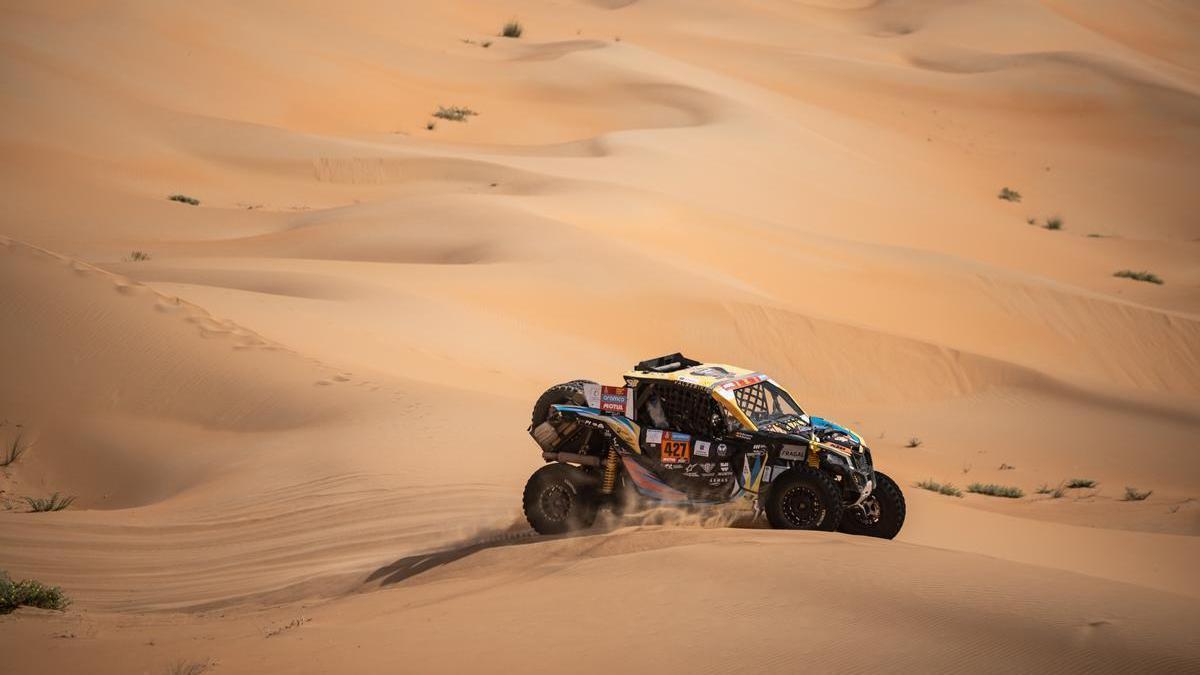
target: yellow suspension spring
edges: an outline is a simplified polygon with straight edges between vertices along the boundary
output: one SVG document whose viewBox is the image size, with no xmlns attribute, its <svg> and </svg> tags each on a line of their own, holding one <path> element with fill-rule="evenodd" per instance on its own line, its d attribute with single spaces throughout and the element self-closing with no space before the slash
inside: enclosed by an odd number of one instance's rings
<svg viewBox="0 0 1200 675">
<path fill-rule="evenodd" d="M 618 453 L 614 450 L 610 449 L 606 457 L 604 464 L 604 471 L 602 480 L 601 491 L 602 494 L 611 494 L 615 486 L 618 464 Z"/>
</svg>

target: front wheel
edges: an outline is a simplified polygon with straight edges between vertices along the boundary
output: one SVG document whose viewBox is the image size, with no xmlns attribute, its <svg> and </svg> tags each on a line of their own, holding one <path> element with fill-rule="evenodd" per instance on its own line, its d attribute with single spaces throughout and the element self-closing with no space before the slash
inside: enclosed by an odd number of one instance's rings
<svg viewBox="0 0 1200 675">
<path fill-rule="evenodd" d="M 803 529 L 832 531 L 836 529 L 843 512 L 843 503 L 837 486 L 829 476 L 818 470 L 804 466 L 790 469 L 771 482 L 765 503 L 765 512 L 772 527 L 779 529 Z"/>
<path fill-rule="evenodd" d="M 840 530 L 848 534 L 869 536 L 887 539 L 893 539 L 902 528 L 906 514 L 906 505 L 904 497 L 898 485 L 888 475 L 875 471 L 876 485 L 871 494 L 860 506 L 848 508 L 841 521 Z"/>
<path fill-rule="evenodd" d="M 550 463 L 537 470 L 528 481 L 523 494 L 523 506 L 525 515 L 532 528 L 540 534 L 559 534 L 590 527 L 595 520 L 597 508 L 596 489 L 596 479 L 577 467 L 561 463 Z"/>
</svg>

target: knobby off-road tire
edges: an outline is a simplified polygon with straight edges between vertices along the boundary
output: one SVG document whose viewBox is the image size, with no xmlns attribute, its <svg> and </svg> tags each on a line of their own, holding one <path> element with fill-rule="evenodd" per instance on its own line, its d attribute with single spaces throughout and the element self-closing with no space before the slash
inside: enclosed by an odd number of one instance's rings
<svg viewBox="0 0 1200 675">
<path fill-rule="evenodd" d="M 544 392 L 534 405 L 531 418 L 531 424 L 534 429 L 548 418 L 550 411 L 550 406 L 556 404 L 564 404 L 586 406 L 586 398 L 584 392 L 584 384 L 596 384 L 587 380 L 576 380 L 553 386 Z"/>
<path fill-rule="evenodd" d="M 537 470 L 527 482 L 523 496 L 524 513 L 531 527 L 540 534 L 559 534 L 591 527 L 596 519 L 598 480 L 578 467 L 561 463 L 550 463 Z"/>
<path fill-rule="evenodd" d="M 901 489 L 891 478 L 882 472 L 875 471 L 876 485 L 870 497 L 864 501 L 862 510 L 855 508 L 848 508 L 841 519 L 840 530 L 849 534 L 891 539 L 897 535 L 903 526 L 906 515 L 906 503 Z"/>
<path fill-rule="evenodd" d="M 836 529 L 844 511 L 843 501 L 837 486 L 829 476 L 818 470 L 806 466 L 789 469 L 771 482 L 766 499 L 765 512 L 772 527 L 779 529 L 806 529 L 832 531 Z"/>
</svg>

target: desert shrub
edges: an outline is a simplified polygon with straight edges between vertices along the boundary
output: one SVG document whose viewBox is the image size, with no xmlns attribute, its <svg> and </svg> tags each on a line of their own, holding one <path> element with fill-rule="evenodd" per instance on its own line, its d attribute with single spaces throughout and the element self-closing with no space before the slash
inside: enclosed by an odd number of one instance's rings
<svg viewBox="0 0 1200 675">
<path fill-rule="evenodd" d="M 213 660 L 195 661 L 184 661 L 180 660 L 172 664 L 166 671 L 168 675 L 201 675 L 209 671 L 214 665 Z"/>
<path fill-rule="evenodd" d="M 426 125 L 426 129 L 431 131 L 435 129 L 436 127 L 436 122 L 432 120 L 429 120 Z"/>
<path fill-rule="evenodd" d="M 513 19 L 506 23 L 503 27 L 501 33 L 501 37 L 512 38 L 520 38 L 523 32 L 523 27 L 517 20 Z"/>
<path fill-rule="evenodd" d="M 1063 221 L 1061 217 L 1056 216 L 1047 219 L 1043 227 L 1049 230 L 1061 230 L 1063 227 Z"/>
<path fill-rule="evenodd" d="M 1020 488 L 1011 486 L 1004 486 L 993 484 L 972 483 L 967 488 L 968 492 L 993 496 L 1009 498 L 1020 498 L 1024 496 L 1024 492 Z"/>
<path fill-rule="evenodd" d="M 146 252 L 135 250 L 130 253 L 127 259 L 128 261 L 133 262 L 147 261 L 151 259 L 151 255 Z"/>
<path fill-rule="evenodd" d="M 452 121 L 465 121 L 470 116 L 478 115 L 478 113 L 468 108 L 459 106 L 451 106 L 449 107 L 439 106 L 437 111 L 432 116 Z"/>
<path fill-rule="evenodd" d="M 75 496 L 63 496 L 56 492 L 50 496 L 42 498 L 25 497 L 24 499 L 30 507 L 29 512 L 43 512 L 60 511 L 65 509 L 72 504 L 75 499 Z"/>
<path fill-rule="evenodd" d="M 1003 463 L 999 466 L 998 470 L 1002 471 L 1007 470 L 1015 470 L 1016 468 L 1015 466 Z"/>
<path fill-rule="evenodd" d="M 55 610 L 63 610 L 71 603 L 60 587 L 49 587 L 36 580 L 24 580 L 17 582 L 12 581 L 7 572 L 0 571 L 0 614 L 10 613 L 20 606 L 27 606 Z"/>
<path fill-rule="evenodd" d="M 1036 225 L 1037 221 L 1037 219 L 1033 217 L 1028 217 L 1026 221 L 1028 225 Z"/>
<path fill-rule="evenodd" d="M 1096 481 L 1091 479 L 1073 478 L 1066 482 L 1066 487 L 1070 489 L 1087 488 L 1092 488 L 1096 486 Z"/>
<path fill-rule="evenodd" d="M 5 467 L 9 466 L 18 460 L 31 446 L 31 444 L 21 444 L 22 436 L 18 435 L 11 443 L 5 445 L 3 454 L 0 457 L 0 467 Z"/>
<path fill-rule="evenodd" d="M 909 448 L 914 448 L 918 447 L 922 444 L 922 440 L 917 437 L 911 437 L 904 447 Z"/>
<path fill-rule="evenodd" d="M 1056 499 L 1062 498 L 1065 494 L 1066 489 L 1065 484 L 1060 482 L 1057 486 L 1052 488 L 1044 483 L 1036 489 L 1037 494 L 1047 494 Z"/>
<path fill-rule="evenodd" d="M 931 479 L 916 483 L 917 487 L 923 489 L 936 492 L 945 495 L 958 497 L 962 497 L 962 491 L 950 483 L 944 484 L 936 482 Z"/>
<path fill-rule="evenodd" d="M 1152 494 L 1153 490 L 1141 491 L 1134 487 L 1126 486 L 1123 501 L 1141 501 L 1147 499 Z"/>
<path fill-rule="evenodd" d="M 168 197 L 169 200 L 194 206 L 198 206 L 201 202 L 197 199 L 183 194 L 173 194 Z"/>
<path fill-rule="evenodd" d="M 485 48 L 485 49 L 490 47 L 492 45 L 492 41 L 488 40 L 481 43 L 481 47 Z"/>
<path fill-rule="evenodd" d="M 1145 271 L 1120 270 L 1114 273 L 1113 277 L 1126 278 L 1161 285 L 1165 282 L 1155 274 Z"/>
<path fill-rule="evenodd" d="M 1020 202 L 1022 198 L 1020 193 L 1007 187 L 1003 187 L 999 193 L 998 198 L 1002 200 L 1013 202 Z"/>
</svg>

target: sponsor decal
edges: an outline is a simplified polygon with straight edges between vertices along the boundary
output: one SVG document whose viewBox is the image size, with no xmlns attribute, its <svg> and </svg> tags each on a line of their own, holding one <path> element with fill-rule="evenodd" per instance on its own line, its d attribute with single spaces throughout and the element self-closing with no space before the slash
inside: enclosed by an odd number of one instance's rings
<svg viewBox="0 0 1200 675">
<path fill-rule="evenodd" d="M 613 412 L 630 417 L 633 415 L 633 403 L 630 389 L 623 387 L 601 386 L 600 410 L 607 412 Z"/>
<path fill-rule="evenodd" d="M 713 366 L 702 366 L 689 371 L 690 374 L 699 377 L 724 378 L 734 375 L 734 374 L 724 368 Z"/>
<path fill-rule="evenodd" d="M 650 445 L 656 445 L 661 443 L 664 431 L 660 430 L 654 429 L 650 429 L 646 431 L 645 442 Z"/>
<path fill-rule="evenodd" d="M 691 439 L 689 435 L 663 431 L 662 436 L 660 455 L 662 464 L 686 464 L 690 462 L 691 456 Z"/>
<path fill-rule="evenodd" d="M 602 385 L 588 383 L 583 385 L 585 398 L 589 407 L 597 408 L 604 412 L 615 413 L 630 417 L 633 413 L 633 402 L 632 391 L 626 387 Z"/>
<path fill-rule="evenodd" d="M 716 463 L 707 462 L 699 465 L 702 469 L 705 474 L 711 473 L 716 466 Z"/>
<path fill-rule="evenodd" d="M 756 373 L 745 377 L 734 380 L 730 380 L 722 382 L 717 386 L 721 389 L 726 391 L 730 391 L 762 382 L 767 379 L 766 375 Z"/>
<path fill-rule="evenodd" d="M 716 448 L 716 453 L 717 457 L 721 458 L 725 458 L 729 457 L 730 452 L 728 446 L 724 443 L 719 443 Z"/>
<path fill-rule="evenodd" d="M 780 452 L 780 458 L 784 460 L 799 461 L 804 459 L 806 451 L 806 447 L 797 445 L 784 445 Z"/>
<path fill-rule="evenodd" d="M 697 457 L 710 457 L 710 442 L 706 441 L 697 440 L 694 445 L 693 454 Z"/>
</svg>

